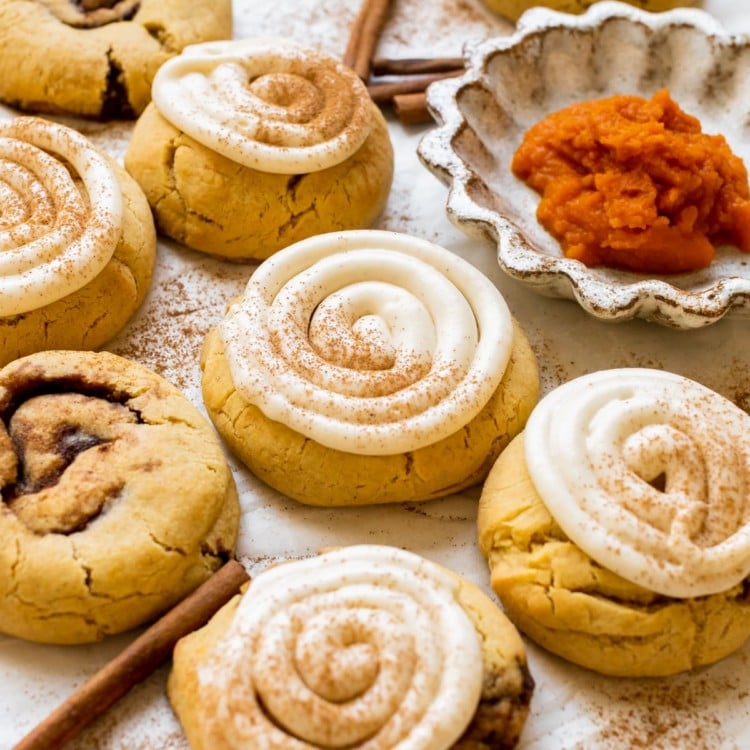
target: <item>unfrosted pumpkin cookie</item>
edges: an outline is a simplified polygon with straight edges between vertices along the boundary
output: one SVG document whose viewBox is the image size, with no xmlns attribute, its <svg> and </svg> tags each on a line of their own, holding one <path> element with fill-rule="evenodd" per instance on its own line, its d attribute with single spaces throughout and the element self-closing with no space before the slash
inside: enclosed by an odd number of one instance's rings
<svg viewBox="0 0 750 750">
<path fill-rule="evenodd" d="M 739 649 L 750 634 L 750 417 L 723 397 L 690 380 L 662 371 L 632 368 L 598 372 L 570 381 L 546 396 L 534 410 L 524 431 L 502 454 L 484 484 L 478 516 L 479 543 L 491 569 L 492 584 L 511 620 L 540 645 L 578 664 L 608 674 L 630 676 L 664 676 L 714 662 Z"/>
<path fill-rule="evenodd" d="M 27 354 L 46 349 L 93 349 L 101 346 L 119 332 L 144 299 L 150 283 L 155 259 L 156 237 L 148 204 L 138 185 L 123 169 L 73 129 L 37 118 L 22 117 L 0 125 L 0 215 L 0 365 Z"/>
<path fill-rule="evenodd" d="M 264 571 L 252 581 L 244 594 L 233 599 L 203 628 L 178 642 L 167 692 L 193 750 L 229 750 L 248 747 L 326 747 L 441 750 L 515 747 L 527 716 L 533 687 L 522 642 L 514 627 L 488 597 L 467 580 L 412 553 L 390 547 L 372 545 L 341 548 L 310 559 L 284 563 Z"/>
<path fill-rule="evenodd" d="M 481 272 L 454 254 L 427 241 L 395 233 L 367 230 L 328 234 L 308 239 L 275 254 L 255 271 L 242 298 L 233 304 L 221 325 L 207 336 L 202 357 L 204 403 L 220 434 L 254 474 L 289 497 L 313 505 L 348 505 L 423 500 L 444 496 L 481 482 L 502 448 L 521 430 L 538 396 L 538 374 L 534 354 L 496 287 Z"/>
<path fill-rule="evenodd" d="M 0 99 L 20 109 L 35 112 L 62 113 L 101 118 L 136 117 L 150 100 L 151 83 L 159 66 L 189 44 L 230 37 L 232 33 L 231 0 L 9 0 L 0 0 Z"/>
<path fill-rule="evenodd" d="M 301 239 L 324 232 L 366 227 L 373 223 L 386 203 L 393 175 L 393 152 L 385 121 L 355 73 L 324 53 L 282 39 L 249 39 L 192 46 L 162 67 L 153 83 L 153 101 L 136 124 L 125 160 L 126 168 L 141 185 L 153 209 L 159 230 L 189 247 L 222 257 L 239 260 L 265 259 L 279 249 Z"/>
<path fill-rule="evenodd" d="M 174 386 L 139 364 L 108 353 L 54 351 L 40 353 L 17 360 L 0 370 L 0 484 L 3 501 L 0 516 L 0 632 L 50 644 L 90 642 L 148 621 L 180 600 L 223 564 L 234 548 L 240 512 L 233 478 L 210 425 Z"/>
</svg>

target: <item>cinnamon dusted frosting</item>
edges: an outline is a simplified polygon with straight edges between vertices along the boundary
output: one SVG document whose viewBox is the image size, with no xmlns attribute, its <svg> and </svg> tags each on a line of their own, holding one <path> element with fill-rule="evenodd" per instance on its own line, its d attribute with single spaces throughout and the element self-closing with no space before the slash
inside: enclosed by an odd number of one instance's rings
<svg viewBox="0 0 750 750">
<path fill-rule="evenodd" d="M 366 88 L 352 71 L 333 58 L 285 39 L 250 38 L 236 41 L 212 42 L 187 47 L 181 54 L 162 65 L 155 78 L 152 90 L 153 101 L 164 118 L 203 145 L 247 167 L 271 173 L 294 174 L 314 172 L 339 164 L 354 154 L 365 141 L 372 128 L 371 103 Z"/>
<path fill-rule="evenodd" d="M 510 355 L 513 335 L 510 313 L 500 293 L 482 273 L 460 258 L 430 242 L 395 233 L 376 231 L 355 231 L 322 235 L 305 240 L 278 252 L 259 267 L 249 281 L 243 298 L 232 306 L 220 329 L 235 386 L 245 399 L 258 406 L 265 415 L 330 448 L 364 455 L 391 455 L 432 444 L 462 428 L 481 411 L 501 381 Z"/>
<path fill-rule="evenodd" d="M 456 600 L 458 584 L 435 565 L 412 553 L 384 546 L 354 546 L 271 568 L 255 578 L 241 601 L 227 635 L 215 645 L 210 663 L 198 669 L 198 708 L 204 747 L 232 748 L 335 747 L 399 750 L 446 750 L 461 736 L 474 715 L 480 698 L 483 670 L 479 637 L 467 613 Z"/>
<path fill-rule="evenodd" d="M 32 117 L 22 117 L 0 125 L 0 304 L 0 316 L 9 316 L 30 311 L 56 301 L 78 290 L 98 275 L 111 258 L 121 235 L 122 207 L 121 189 L 114 171 L 105 158 L 80 133 L 61 125 Z"/>
<path fill-rule="evenodd" d="M 597 372 L 566 383 L 549 394 L 534 410 L 525 431 L 526 462 L 538 493 L 564 532 L 595 561 L 625 578 L 660 594 L 676 597 L 696 597 L 724 591 L 742 581 L 750 572 L 750 417 L 720 395 L 695 382 L 668 372 L 633 368 Z"/>
</svg>

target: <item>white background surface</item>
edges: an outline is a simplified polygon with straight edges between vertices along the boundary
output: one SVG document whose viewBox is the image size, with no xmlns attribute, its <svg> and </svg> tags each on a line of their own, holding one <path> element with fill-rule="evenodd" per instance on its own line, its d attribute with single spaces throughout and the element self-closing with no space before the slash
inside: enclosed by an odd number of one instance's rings
<svg viewBox="0 0 750 750">
<path fill-rule="evenodd" d="M 701 331 L 676 332 L 638 321 L 614 325 L 592 320 L 572 302 L 541 298 L 500 274 L 491 245 L 470 239 L 449 224 L 444 213 L 446 189 L 418 163 L 414 150 L 425 127 L 404 128 L 393 119 L 389 125 L 396 150 L 396 176 L 388 206 L 378 226 L 431 239 L 467 258 L 494 280 L 529 336 L 537 356 L 545 390 L 582 373 L 602 368 L 632 365 L 658 367 L 687 375 L 715 389 L 750 411 L 750 353 L 749 321 L 726 320 Z M 604 678 L 569 665 L 529 644 L 529 662 L 537 685 L 520 748 L 558 750 L 562 748 L 709 748 L 713 750 L 750 747 L 750 646 L 716 666 L 672 679 L 622 680 Z M 306 508 L 278 495 L 235 466 L 243 511 L 239 555 L 252 573 L 275 559 L 313 554 L 320 546 L 366 542 L 400 545 L 450 566 L 488 590 L 488 572 L 475 543 L 475 512 L 479 489 L 422 505 L 333 510 Z M 221 319 L 226 304 L 243 286 L 254 266 L 219 263 L 168 242 L 161 242 L 154 286 L 141 312 L 109 349 L 140 360 L 174 381 L 200 406 L 198 354 L 204 333 Z M 49 647 L 0 636 L 0 748 L 8 748 L 134 637 L 130 633 L 85 647 Z M 384 33 L 378 53 L 396 57 L 457 55 L 465 41 L 509 32 L 513 27 L 485 10 L 478 0 L 399 0 Z M 263 34 L 292 37 L 341 56 L 358 3 L 353 0 L 235 0 L 235 37 Z M 164 697 L 166 665 L 81 736 L 70 748 L 111 750 L 184 749 L 188 747 Z M 117 158 L 125 152 L 130 124 L 74 123 Z M 709 0 L 704 6 L 733 32 L 750 32 L 750 5 L 736 0 Z"/>
</svg>

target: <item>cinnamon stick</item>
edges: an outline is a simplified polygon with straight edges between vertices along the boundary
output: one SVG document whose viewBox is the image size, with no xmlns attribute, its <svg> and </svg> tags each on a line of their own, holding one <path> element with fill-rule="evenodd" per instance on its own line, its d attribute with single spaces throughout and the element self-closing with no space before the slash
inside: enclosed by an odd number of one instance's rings
<svg viewBox="0 0 750 750">
<path fill-rule="evenodd" d="M 418 92 L 409 94 L 398 94 L 393 97 L 393 105 L 394 111 L 401 124 L 410 125 L 424 124 L 434 121 L 427 107 L 425 92 Z"/>
<path fill-rule="evenodd" d="M 352 68 L 365 83 L 369 79 L 372 59 L 379 40 L 380 35 L 388 16 L 393 0 L 365 0 L 353 24 L 345 53 L 343 59 L 344 64 Z"/>
<path fill-rule="evenodd" d="M 149 628 L 122 652 L 93 676 L 15 746 L 12 750 L 57 750 L 76 737 L 86 726 L 103 713 L 134 686 L 142 681 L 170 656 L 177 641 L 182 637 L 204 625 L 218 609 L 236 594 L 242 584 L 250 579 L 240 562 L 231 560 L 190 595 Z"/>
<path fill-rule="evenodd" d="M 413 58 L 395 59 L 376 57 L 372 61 L 372 74 L 376 76 L 393 75 L 412 75 L 447 72 L 459 69 L 464 66 L 464 58 L 456 57 L 432 58 Z"/>
<path fill-rule="evenodd" d="M 461 69 L 442 73 L 440 73 L 429 76 L 423 76 L 385 83 L 381 83 L 371 84 L 367 87 L 371 97 L 375 103 L 380 104 L 386 103 L 392 101 L 395 96 L 399 95 L 416 93 L 425 91 L 428 85 L 438 80 L 461 75 L 464 71 Z"/>
</svg>

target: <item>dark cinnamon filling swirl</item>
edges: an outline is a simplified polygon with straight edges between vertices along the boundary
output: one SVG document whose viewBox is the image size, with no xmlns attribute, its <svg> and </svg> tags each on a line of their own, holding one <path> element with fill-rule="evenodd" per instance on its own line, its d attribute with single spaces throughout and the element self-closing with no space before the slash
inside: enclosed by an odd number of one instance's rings
<svg viewBox="0 0 750 750">
<path fill-rule="evenodd" d="M 0 477 L 2 502 L 34 533 L 57 533 L 70 534 L 81 530 L 99 515 L 120 492 L 124 484 L 117 471 L 110 471 L 105 463 L 118 440 L 132 440 L 131 428 L 142 422 L 140 414 L 123 403 L 126 395 L 76 377 L 46 381 L 21 371 L 0 396 Z"/>
<path fill-rule="evenodd" d="M 68 25 L 78 28 L 94 28 L 115 22 L 131 20 L 138 11 L 140 4 L 139 0 L 37 0 L 49 8 L 59 20 Z"/>
</svg>

